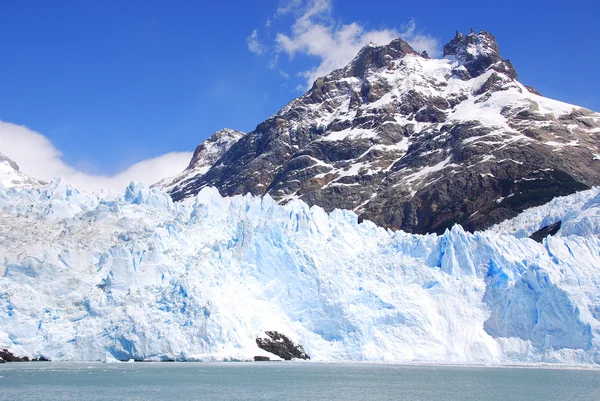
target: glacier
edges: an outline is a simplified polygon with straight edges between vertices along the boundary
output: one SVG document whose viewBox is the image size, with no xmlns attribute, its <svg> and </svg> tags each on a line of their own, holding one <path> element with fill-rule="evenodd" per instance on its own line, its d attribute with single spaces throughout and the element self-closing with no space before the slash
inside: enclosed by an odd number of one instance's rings
<svg viewBox="0 0 600 401">
<path fill-rule="evenodd" d="M 206 361 L 250 360 L 256 355 L 265 355 L 254 340 L 268 330 L 280 331 L 302 345 L 314 361 L 420 362 L 482 364 L 542 363 L 600 364 L 600 189 L 596 188 L 556 200 L 482 232 L 467 233 L 458 225 L 441 235 L 415 235 L 383 229 L 349 211 L 337 210 L 330 213 L 296 199 L 282 206 L 269 197 L 242 196 L 222 197 L 215 188 L 205 188 L 195 197 L 175 204 L 166 193 L 134 182 L 123 192 L 86 193 L 58 178 L 48 184 L 31 188 L 0 188 L 0 347 L 19 355 L 42 356 L 55 360 L 111 361 L 128 359 Z M 540 244 L 528 238 L 533 231 L 561 219 L 564 228 Z"/>
</svg>

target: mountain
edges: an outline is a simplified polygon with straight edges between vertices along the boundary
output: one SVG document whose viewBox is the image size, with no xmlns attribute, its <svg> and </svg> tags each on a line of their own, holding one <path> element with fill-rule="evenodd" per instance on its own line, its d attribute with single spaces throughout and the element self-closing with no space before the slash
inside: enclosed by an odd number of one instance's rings
<svg viewBox="0 0 600 401">
<path fill-rule="evenodd" d="M 43 182 L 32 178 L 19 171 L 19 166 L 13 161 L 1 153 L 0 154 L 0 188 L 12 188 L 35 187 L 43 184 Z"/>
<path fill-rule="evenodd" d="M 245 135 L 246 133 L 239 131 L 226 128 L 217 132 L 200 144 L 196 149 L 188 166 L 182 173 L 172 177 L 164 179 L 152 186 L 168 192 L 180 192 L 184 196 L 189 196 L 185 189 L 189 186 L 190 182 L 198 179 L 206 173 L 231 147 Z"/>
<path fill-rule="evenodd" d="M 0 188 L 0 347 L 17 356 L 44 357 L 54 360 L 253 360 L 255 356 L 275 357 L 258 347 L 258 340 L 277 332 L 301 346 L 315 361 L 357 361 L 483 363 L 600 363 L 600 188 L 584 191 L 528 211 L 488 231 L 471 234 L 456 226 L 441 236 L 392 232 L 367 221 L 359 223 L 356 213 L 338 210 L 328 214 L 297 199 L 280 206 L 270 196 L 222 198 L 214 188 L 205 188 L 193 199 L 174 203 L 167 194 L 133 182 L 124 193 L 97 195 L 78 191 L 62 180 L 44 186 L 16 191 Z M 563 222 L 558 233 L 538 243 L 526 237 L 557 220 Z"/>
<path fill-rule="evenodd" d="M 207 186 L 214 186 L 225 196 L 240 194 L 269 195 L 282 204 L 296 198 L 331 211 L 337 208 L 353 210 L 361 217 L 381 226 L 415 233 L 442 232 L 456 223 L 471 231 L 482 229 L 516 215 L 527 208 L 545 203 L 557 196 L 570 194 L 600 183 L 600 114 L 578 107 L 546 98 L 518 81 L 516 71 L 510 61 L 502 58 L 495 37 L 482 31 L 465 35 L 458 33 L 444 48 L 444 59 L 432 59 L 416 52 L 401 38 L 385 46 L 366 45 L 348 66 L 316 80 L 312 88 L 231 146 L 208 170 L 194 176 L 193 172 L 185 173 L 186 181 L 168 189 L 174 200 L 181 200 L 194 195 Z"/>
</svg>

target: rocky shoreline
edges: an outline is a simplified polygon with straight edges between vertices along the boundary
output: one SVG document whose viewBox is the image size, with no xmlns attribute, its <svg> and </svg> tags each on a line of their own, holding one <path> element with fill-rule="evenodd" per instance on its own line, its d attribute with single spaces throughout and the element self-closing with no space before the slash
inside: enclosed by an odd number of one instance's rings
<svg viewBox="0 0 600 401">
<path fill-rule="evenodd" d="M 0 352 L 0 363 L 15 362 L 47 362 L 50 360 L 42 356 L 40 356 L 35 358 L 31 358 L 27 356 L 20 357 L 13 354 L 7 349 L 2 349 Z"/>
</svg>

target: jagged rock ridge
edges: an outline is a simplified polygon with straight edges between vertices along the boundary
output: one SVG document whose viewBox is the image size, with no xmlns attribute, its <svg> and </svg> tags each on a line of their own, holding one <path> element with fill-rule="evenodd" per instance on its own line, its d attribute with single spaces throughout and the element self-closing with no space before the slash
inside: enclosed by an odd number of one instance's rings
<svg viewBox="0 0 600 401">
<path fill-rule="evenodd" d="M 469 230 L 478 230 L 514 216 L 526 208 L 545 203 L 553 198 L 600 184 L 600 115 L 585 109 L 545 98 L 519 82 L 512 62 L 501 57 L 497 43 L 491 34 L 482 31 L 465 35 L 459 33 L 444 47 L 444 59 L 431 59 L 425 54 L 418 54 L 401 38 L 385 46 L 366 45 L 349 65 L 317 80 L 305 95 L 296 99 L 234 144 L 205 172 L 194 177 L 188 174 L 184 183 L 168 190 L 176 201 L 196 194 L 203 187 L 214 186 L 224 195 L 245 194 L 262 195 L 267 193 L 281 203 L 297 198 L 331 211 L 336 208 L 350 209 L 382 226 L 418 233 L 441 232 L 457 223 Z"/>
</svg>

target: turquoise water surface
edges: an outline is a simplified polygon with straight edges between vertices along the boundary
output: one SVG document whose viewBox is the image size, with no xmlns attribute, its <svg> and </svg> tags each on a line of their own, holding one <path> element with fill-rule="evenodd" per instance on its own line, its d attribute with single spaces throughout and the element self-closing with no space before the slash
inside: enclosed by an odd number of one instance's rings
<svg viewBox="0 0 600 401">
<path fill-rule="evenodd" d="M 112 364 L 90 363 L 16 363 L 0 365 L 0 400 L 197 400 L 445 400 L 520 400 L 600 400 L 600 371 L 593 370 L 414 366 L 293 363 L 274 362 L 270 363 L 130 363 Z"/>
</svg>

